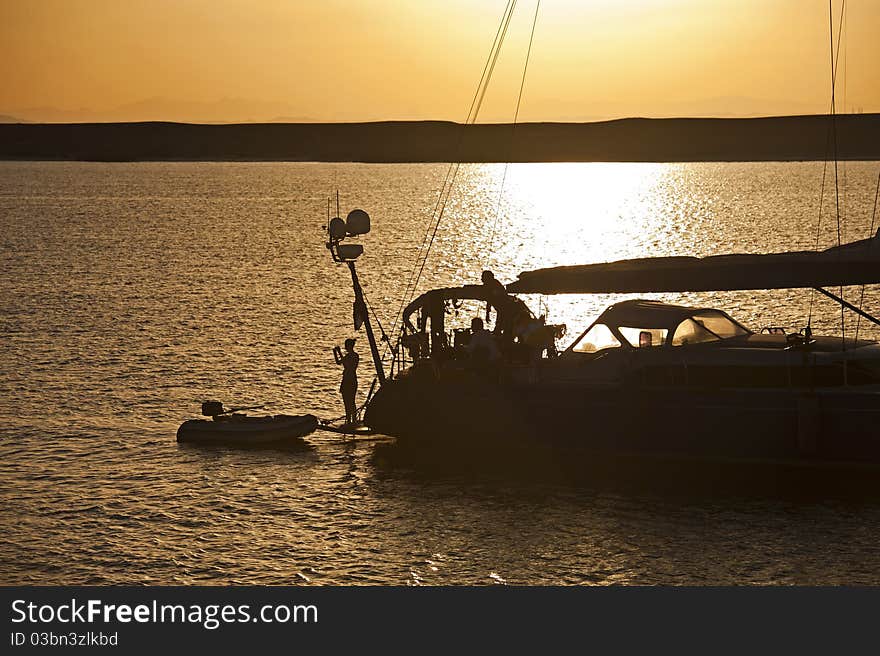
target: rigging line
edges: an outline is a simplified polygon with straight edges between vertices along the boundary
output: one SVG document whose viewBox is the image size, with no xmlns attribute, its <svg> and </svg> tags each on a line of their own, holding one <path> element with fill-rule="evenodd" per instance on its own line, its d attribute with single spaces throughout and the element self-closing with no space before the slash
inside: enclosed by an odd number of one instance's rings
<svg viewBox="0 0 880 656">
<path fill-rule="evenodd" d="M 815 245 L 814 249 L 818 250 L 820 241 L 824 195 L 828 164 L 828 157 L 831 146 L 833 121 L 828 127 L 826 135 L 825 157 L 823 167 Z M 832 0 L 829 0 L 829 10 L 831 25 L 829 31 L 831 42 L 830 54 L 831 60 L 832 95 L 830 113 L 834 114 L 834 89 L 836 85 L 836 81 L 840 50 L 841 36 L 840 27 L 838 32 L 837 47 L 835 51 L 834 38 L 832 4 Z M 815 290 L 811 289 L 807 325 L 811 326 L 812 313 L 815 299 Z M 839 23 L 842 27 L 845 1 L 841 8 L 841 17 Z"/>
<path fill-rule="evenodd" d="M 869 239 L 873 236 L 878 204 L 878 197 L 880 197 L 880 171 L 878 171 L 877 183 L 875 190 L 875 196 L 870 227 L 868 235 Z M 862 309 L 864 300 L 866 284 L 861 286 L 859 305 L 859 309 Z M 857 320 L 854 339 L 857 341 L 860 328 L 861 315 L 857 315 Z"/>
<path fill-rule="evenodd" d="M 366 294 L 362 290 L 362 294 L 369 312 L 371 313 L 376 321 L 378 327 L 383 341 L 387 341 L 388 337 L 380 320 L 377 313 L 375 311 Z"/>
<path fill-rule="evenodd" d="M 845 12 L 846 0 L 842 0 L 838 23 L 837 46 L 834 46 L 833 14 L 832 10 L 833 0 L 829 0 L 829 12 L 831 47 L 832 54 L 831 69 L 831 129 L 834 161 L 835 183 L 835 196 L 837 216 L 838 245 L 841 244 L 840 210 L 838 180 L 838 148 L 836 124 L 836 82 L 840 66 L 840 49 L 843 38 L 843 28 L 845 21 Z"/>
<path fill-rule="evenodd" d="M 454 166 L 453 171 L 446 196 L 442 200 L 432 234 L 424 253 L 420 267 L 413 283 L 411 293 L 415 292 L 422 275 L 444 214 L 460 168 L 460 162 L 456 162 Z M 507 33 L 512 15 L 517 1 L 513 0 L 511 4 L 511 10 L 505 18 L 503 29 L 483 86 L 469 124 L 473 124 L 477 119 L 497 61 L 505 37 Z"/>
<path fill-rule="evenodd" d="M 836 124 L 836 109 L 835 105 L 836 89 L 836 68 L 835 59 L 839 64 L 839 49 L 841 40 L 843 20 L 846 0 L 842 0 L 841 7 L 841 16 L 839 24 L 838 43 L 837 42 L 838 53 L 836 59 L 834 52 L 833 0 L 829 0 L 829 29 L 832 73 L 831 78 L 832 85 L 831 92 L 831 119 L 834 162 L 835 204 L 837 224 L 837 242 L 839 247 L 841 243 L 840 204 L 839 189 L 838 156 L 838 148 Z M 846 349 L 845 334 L 845 308 L 841 302 L 841 331 L 842 349 Z M 839 296 L 843 300 L 843 285 L 839 290 Z"/>
<path fill-rule="evenodd" d="M 499 40 L 502 36 L 504 25 L 515 5 L 516 0 L 509 0 L 506 7 L 485 63 L 476 89 L 464 121 L 465 125 L 469 124 L 480 94 L 481 90 L 486 82 L 486 77 L 493 59 L 493 55 L 500 46 Z M 427 241 L 434 221 L 446 190 L 454 164 L 450 162 L 439 194 L 437 203 L 431 215 L 419 250 L 419 254 L 413 265 L 409 279 L 411 281 L 416 269 L 417 264 Z M 460 152 L 464 130 L 459 130 L 456 152 Z M 408 287 L 403 302 L 406 302 L 409 289 Z"/>
<path fill-rule="evenodd" d="M 509 160 L 513 149 L 514 140 L 513 138 L 518 121 L 522 98 L 528 69 L 535 31 L 541 0 L 537 0 L 523 69 L 511 131 L 510 141 L 507 160 Z M 495 217 L 487 244 L 489 249 L 494 239 L 501 211 L 501 207 L 506 179 L 510 162 L 506 161 L 504 167 L 497 203 Z M 485 258 L 482 269 L 486 266 Z"/>
<path fill-rule="evenodd" d="M 408 281 L 411 282 L 413 276 L 423 249 L 428 239 L 432 225 L 448 183 L 453 166 L 451 162 L 447 168 L 445 177 L 440 189 L 437 204 L 432 212 L 426 228 L 425 234 L 421 243 L 418 256 L 414 262 Z M 465 119 L 465 125 L 469 122 L 470 118 L 479 95 L 479 90 L 483 85 L 488 68 L 490 64 L 492 55 L 495 50 L 500 35 L 502 30 L 503 20 L 497 31 L 489 54 L 482 70 L 479 82 Z M 462 138 L 462 132 L 460 129 L 458 143 L 456 150 L 460 149 Z M 510 9 L 511 5 L 514 0 L 508 0 L 508 4 L 505 10 L 505 16 Z M 410 292 L 408 287 L 402 302 L 406 303 L 406 295 Z"/>
<path fill-rule="evenodd" d="M 456 162 L 455 167 L 446 197 L 440 209 L 440 213 L 437 217 L 437 221 L 434 225 L 434 229 L 429 242 L 413 287 L 413 294 L 418 285 L 424 271 L 435 239 L 441 223 L 454 187 L 456 178 L 461 167 L 461 162 Z M 516 6 L 516 0 L 514 1 L 511 7 L 511 11 L 507 16 L 498 46 L 492 59 L 492 63 L 489 68 L 489 72 L 477 103 L 470 124 L 473 125 L 476 121 L 482 107 L 492 78 L 492 74 L 495 70 L 495 65 L 501 52 L 501 48 L 510 25 L 510 20 L 513 16 L 513 10 Z"/>
<path fill-rule="evenodd" d="M 386 344 L 382 354 L 381 359 L 384 362 L 390 342 L 390 339 L 383 326 L 379 318 L 378 314 L 375 310 L 366 293 L 362 290 L 363 297 L 369 313 L 373 315 L 379 329 L 381 336 L 381 340 Z M 367 399 L 364 403 L 364 407 L 371 396 L 376 384 L 378 381 L 378 375 L 374 375 L 370 388 L 370 392 L 368 392 Z"/>
<path fill-rule="evenodd" d="M 410 296 L 415 290 L 412 282 L 436 216 L 441 204 L 455 163 L 450 163 L 440 190 L 437 203 L 429 218 L 423 239 L 409 275 L 406 288 L 392 325 L 392 333 L 396 331 L 397 323 L 401 313 Z M 516 4 L 516 0 L 508 0 L 488 55 L 483 67 L 479 81 L 466 116 L 464 125 L 469 124 L 480 94 L 480 90 L 486 82 L 486 77 L 496 49 L 500 49 L 499 39 L 503 39 L 504 25 L 509 22 L 509 18 Z M 463 125 L 459 131 L 455 152 L 460 153 L 464 132 Z"/>
<path fill-rule="evenodd" d="M 842 113 L 846 115 L 847 89 L 847 75 L 848 71 L 847 60 L 848 45 L 847 38 L 847 34 L 848 30 L 847 25 L 848 21 L 846 15 L 842 13 L 840 29 L 843 35 L 838 37 L 838 52 L 843 41 L 842 88 L 842 103 L 843 109 Z M 843 189 L 842 193 L 841 216 L 841 229 L 843 242 L 847 242 L 848 191 L 848 181 L 847 177 L 848 169 L 847 160 L 842 161 L 842 183 Z M 840 55 L 838 54 L 838 68 L 840 68 Z"/>
<path fill-rule="evenodd" d="M 422 261 L 422 254 L 425 250 L 425 245 L 428 240 L 431 233 L 431 227 L 434 225 L 435 217 L 440 210 L 441 204 L 445 205 L 444 198 L 447 194 L 446 190 L 455 164 L 450 162 L 442 187 L 441 187 L 436 205 L 427 224 L 426 231 L 420 248 L 409 275 L 406 288 L 394 317 L 391 330 L 392 334 L 396 333 L 397 327 L 404 308 L 406 304 L 414 293 L 417 286 L 418 280 L 416 273 L 420 261 Z M 387 354 L 390 347 L 390 343 L 386 343 L 386 347 L 383 351 L 383 360 Z"/>
<path fill-rule="evenodd" d="M 467 114 L 466 124 L 470 118 L 476 103 L 480 88 L 483 86 L 493 53 L 500 48 L 499 38 L 503 39 L 504 24 L 509 21 L 509 17 L 515 8 L 516 0 L 508 0 L 507 4 L 497 31 L 491 48 L 483 68 L 479 82 Z"/>
<path fill-rule="evenodd" d="M 507 33 L 509 26 L 516 4 L 516 0 L 513 0 L 511 12 L 507 15 L 506 19 L 498 46 L 493 56 L 492 62 L 485 83 L 483 87 L 470 124 L 475 123 L 484 99 L 489 87 L 489 83 L 493 74 L 495 66 L 500 55 L 502 45 Z"/>
<path fill-rule="evenodd" d="M 837 233 L 838 247 L 841 243 L 840 209 L 839 188 L 838 159 L 838 148 L 836 124 L 836 88 L 836 81 L 837 65 L 839 62 L 839 52 L 841 37 L 841 32 L 838 33 L 838 41 L 837 45 L 838 53 L 835 58 L 834 51 L 833 18 L 833 13 L 832 8 L 833 0 L 829 0 L 829 13 L 831 48 L 831 61 L 832 71 L 831 80 L 832 84 L 831 93 L 831 111 L 832 141 L 834 161 L 835 201 L 837 224 Z M 842 30 L 843 16 L 846 0 L 843 0 L 841 7 L 841 15 L 839 29 Z"/>
<path fill-rule="evenodd" d="M 537 0 L 535 11 L 531 28 L 530 35 L 522 77 L 518 95 L 517 104 L 514 117 L 514 128 L 516 127 L 527 74 L 536 26 L 540 8 L 541 0 Z"/>
<path fill-rule="evenodd" d="M 818 250 L 819 246 L 823 204 L 825 189 L 827 169 L 827 158 L 824 163 L 820 190 L 819 207 L 819 213 L 818 217 L 815 246 L 815 250 Z M 812 313 L 815 297 L 815 290 L 811 288 L 807 326 L 811 326 Z M 826 138 L 826 154 L 830 145 L 830 131 Z"/>
</svg>

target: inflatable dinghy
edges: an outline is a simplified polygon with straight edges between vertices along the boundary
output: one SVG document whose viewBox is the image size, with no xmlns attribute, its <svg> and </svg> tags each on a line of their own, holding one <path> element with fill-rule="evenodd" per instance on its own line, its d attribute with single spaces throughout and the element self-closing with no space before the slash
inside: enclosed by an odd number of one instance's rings
<svg viewBox="0 0 880 656">
<path fill-rule="evenodd" d="M 177 430 L 177 442 L 212 444 L 258 445 L 297 439 L 312 433 L 318 426 L 318 419 L 313 415 L 298 415 L 250 416 L 234 412 L 245 408 L 224 410 L 221 403 L 209 401 L 202 404 L 202 414 L 212 417 L 211 419 L 194 419 L 185 421 Z"/>
</svg>

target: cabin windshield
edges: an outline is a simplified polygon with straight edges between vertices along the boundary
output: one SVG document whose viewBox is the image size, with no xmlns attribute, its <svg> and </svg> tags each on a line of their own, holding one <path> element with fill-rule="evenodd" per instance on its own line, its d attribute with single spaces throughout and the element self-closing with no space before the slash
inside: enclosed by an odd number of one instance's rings
<svg viewBox="0 0 880 656">
<path fill-rule="evenodd" d="M 594 353 L 609 348 L 613 348 L 622 346 L 620 342 L 605 324 L 595 324 L 573 345 L 572 350 L 576 352 L 585 353 Z"/>
<path fill-rule="evenodd" d="M 672 345 L 677 346 L 723 340 L 748 334 L 747 330 L 719 311 L 701 311 L 680 323 L 673 334 Z"/>
<path fill-rule="evenodd" d="M 668 330 L 663 328 L 649 328 L 629 327 L 619 326 L 619 331 L 630 345 L 635 348 L 642 348 L 657 347 L 665 345 L 666 339 L 668 334 Z"/>
<path fill-rule="evenodd" d="M 747 330 L 719 311 L 702 311 L 693 315 L 693 320 L 723 339 L 749 334 Z"/>
</svg>

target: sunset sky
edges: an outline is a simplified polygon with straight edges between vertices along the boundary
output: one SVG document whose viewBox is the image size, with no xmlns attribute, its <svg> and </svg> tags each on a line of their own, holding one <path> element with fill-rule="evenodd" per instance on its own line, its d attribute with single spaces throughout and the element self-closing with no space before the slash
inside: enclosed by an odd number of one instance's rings
<svg viewBox="0 0 880 656">
<path fill-rule="evenodd" d="M 0 114 L 31 120 L 131 120 L 158 119 L 187 121 L 444 119 L 463 120 L 506 0 L 256 0 L 0 0 Z M 830 101 L 828 3 L 822 0 L 542 0 L 520 120 L 583 120 L 627 116 L 766 115 L 826 112 Z M 838 111 L 880 111 L 880 0 L 848 1 L 838 89 Z M 481 121 L 511 121 L 535 0 L 520 0 Z M 841 0 L 834 0 L 836 23 Z"/>
</svg>

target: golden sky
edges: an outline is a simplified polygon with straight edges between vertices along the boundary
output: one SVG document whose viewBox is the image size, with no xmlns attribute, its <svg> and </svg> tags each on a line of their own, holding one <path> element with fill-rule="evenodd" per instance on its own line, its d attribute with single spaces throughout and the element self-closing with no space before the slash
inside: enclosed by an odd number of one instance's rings
<svg viewBox="0 0 880 656">
<path fill-rule="evenodd" d="M 32 120 L 125 120 L 158 119 L 193 121 L 430 119 L 463 120 L 507 0 L 0 0 L 0 113 Z M 520 120 L 581 120 L 625 116 L 762 115 L 827 111 L 830 100 L 828 3 L 823 0 L 542 0 Z M 880 0 L 848 0 L 838 88 L 838 111 L 880 111 Z M 480 120 L 511 121 L 535 0 L 520 1 Z M 834 0 L 836 22 L 841 0 Z"/>
</svg>

